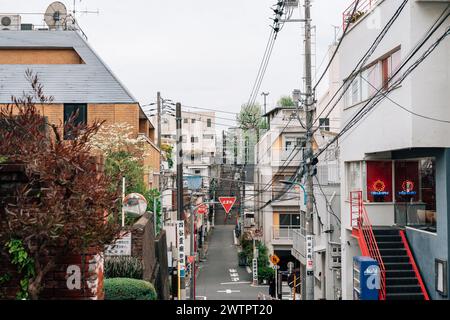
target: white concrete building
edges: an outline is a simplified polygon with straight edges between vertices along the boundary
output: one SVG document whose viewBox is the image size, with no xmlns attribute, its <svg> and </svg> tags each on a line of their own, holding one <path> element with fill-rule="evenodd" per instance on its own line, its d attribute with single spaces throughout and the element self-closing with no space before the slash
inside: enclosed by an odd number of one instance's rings
<svg viewBox="0 0 450 320">
<path fill-rule="evenodd" d="M 339 140 L 341 164 L 342 252 L 342 299 L 353 299 L 353 257 L 363 255 L 365 242 L 358 235 L 357 215 L 351 216 L 350 191 L 362 191 L 362 199 L 373 229 L 383 265 L 381 272 L 387 299 L 424 298 L 423 286 L 431 299 L 447 299 L 448 273 L 449 240 L 448 235 L 450 151 L 450 124 L 438 120 L 450 120 L 450 41 L 448 36 L 425 61 L 385 98 Z M 450 1 L 426 1 L 415 0 L 407 2 L 400 15 L 356 78 L 350 85 L 344 100 L 341 106 L 343 128 L 378 90 L 388 88 L 392 82 L 391 77 L 429 30 L 448 6 Z M 354 68 L 403 1 L 399 0 L 379 0 L 360 10 L 363 14 L 351 25 L 339 51 L 340 84 L 344 83 Z M 425 45 L 407 64 L 400 74 L 417 59 L 449 26 L 448 18 Z M 404 232 L 419 272 L 413 271 L 411 261 L 404 252 L 409 252 L 404 240 L 399 238 Z M 397 228 L 382 234 L 378 230 L 393 226 Z M 445 270 L 435 278 L 435 270 Z M 391 237 L 391 241 L 381 241 L 382 237 Z M 406 284 L 415 291 L 407 291 Z M 368 219 L 364 218 L 364 224 L 368 224 Z M 427 119 L 422 116 L 430 117 L 436 120 Z M 424 285 L 420 281 L 421 275 Z"/>
<path fill-rule="evenodd" d="M 257 209 L 255 213 L 256 224 L 263 230 L 263 240 L 270 252 L 278 255 L 281 260 L 281 270 L 286 270 L 288 261 L 296 262 L 291 253 L 294 231 L 300 228 L 302 216 L 299 211 L 305 210 L 303 194 L 299 186 L 288 186 L 279 181 L 292 179 L 303 158 L 303 149 L 305 145 L 305 131 L 298 121 L 295 108 L 282 108 L 278 107 L 267 113 L 270 123 L 270 130 L 265 133 L 255 147 L 255 169 L 256 203 Z M 280 197 L 287 188 L 289 189 L 280 199 Z"/>
<path fill-rule="evenodd" d="M 182 112 L 182 113 L 183 162 L 184 164 L 183 169 L 185 175 L 199 175 L 205 177 L 203 180 L 203 185 L 206 189 L 209 185 L 209 179 L 211 166 L 214 162 L 216 154 L 216 137 L 215 112 Z M 171 144 L 174 148 L 174 168 L 176 168 L 176 121 L 175 117 L 168 115 L 163 115 L 161 123 L 161 133 L 162 143 Z"/>
</svg>

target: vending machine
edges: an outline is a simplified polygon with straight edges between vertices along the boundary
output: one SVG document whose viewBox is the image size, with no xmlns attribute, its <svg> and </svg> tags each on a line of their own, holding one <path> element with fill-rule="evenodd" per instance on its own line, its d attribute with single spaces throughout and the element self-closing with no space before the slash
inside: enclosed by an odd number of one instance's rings
<svg viewBox="0 0 450 320">
<path fill-rule="evenodd" d="M 359 256 L 353 258 L 353 300 L 379 300 L 380 280 L 380 271 L 379 266 L 377 261 L 369 257 Z"/>
</svg>

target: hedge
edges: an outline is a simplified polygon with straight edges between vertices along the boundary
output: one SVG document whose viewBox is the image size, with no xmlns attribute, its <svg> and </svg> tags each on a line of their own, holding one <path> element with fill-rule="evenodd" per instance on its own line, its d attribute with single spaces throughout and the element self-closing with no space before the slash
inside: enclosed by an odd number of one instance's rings
<svg viewBox="0 0 450 320">
<path fill-rule="evenodd" d="M 105 279 L 104 282 L 105 300 L 157 300 L 157 295 L 154 286 L 149 282 L 142 280 L 133 279 L 127 278 L 112 278 L 110 279 Z"/>
</svg>

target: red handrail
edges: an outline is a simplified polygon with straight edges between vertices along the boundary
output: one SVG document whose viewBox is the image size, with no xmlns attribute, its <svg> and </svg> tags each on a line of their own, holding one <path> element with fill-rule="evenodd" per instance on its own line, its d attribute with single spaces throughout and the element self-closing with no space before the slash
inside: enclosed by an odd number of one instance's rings
<svg viewBox="0 0 450 320">
<path fill-rule="evenodd" d="M 380 293 L 379 291 L 380 300 L 386 300 L 386 291 L 385 268 L 373 231 L 371 223 L 362 200 L 362 191 L 350 192 L 350 204 L 352 228 L 357 230 L 358 234 L 358 239 L 361 247 L 362 255 L 369 256 L 378 262 L 380 271 Z"/>
<path fill-rule="evenodd" d="M 418 281 L 425 300 L 430 300 L 430 299 L 423 281 L 418 268 L 415 261 L 410 248 L 404 231 L 400 229 L 400 235 L 405 248 L 411 264 L 415 273 L 416 277 Z"/>
</svg>

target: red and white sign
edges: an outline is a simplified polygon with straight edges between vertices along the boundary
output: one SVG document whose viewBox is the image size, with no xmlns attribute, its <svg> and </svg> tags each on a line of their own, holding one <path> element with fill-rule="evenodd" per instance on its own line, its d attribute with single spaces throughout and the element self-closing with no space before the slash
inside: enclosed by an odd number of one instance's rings
<svg viewBox="0 0 450 320">
<path fill-rule="evenodd" d="M 208 213 L 208 206 L 205 204 L 203 204 L 199 206 L 197 210 L 198 215 L 199 214 L 202 214 L 203 215 Z"/>
<path fill-rule="evenodd" d="M 226 213 L 228 214 L 231 210 L 236 201 L 236 197 L 219 197 L 219 200 L 223 207 Z"/>
</svg>

